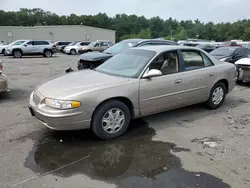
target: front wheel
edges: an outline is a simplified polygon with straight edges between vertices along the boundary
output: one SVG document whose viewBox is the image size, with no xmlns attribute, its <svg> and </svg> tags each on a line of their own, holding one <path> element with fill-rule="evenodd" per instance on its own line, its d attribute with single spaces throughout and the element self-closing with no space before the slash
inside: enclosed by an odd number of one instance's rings
<svg viewBox="0 0 250 188">
<path fill-rule="evenodd" d="M 208 107 L 211 109 L 216 109 L 220 107 L 223 103 L 225 99 L 226 93 L 226 87 L 224 83 L 220 82 L 218 82 L 218 83 L 214 85 L 214 86 L 211 90 L 209 98 L 207 102 L 206 102 Z"/>
<path fill-rule="evenodd" d="M 21 58 L 22 56 L 22 52 L 19 50 L 15 50 L 13 54 L 14 58 Z"/>
<path fill-rule="evenodd" d="M 76 51 L 77 50 L 73 49 L 71 50 L 70 51 L 71 56 L 72 55 L 76 55 Z"/>
<path fill-rule="evenodd" d="M 51 56 L 52 58 L 52 52 L 49 50 L 45 50 L 44 53 L 44 57 L 50 58 Z"/>
<path fill-rule="evenodd" d="M 100 106 L 98 107 L 93 116 L 92 121 L 92 131 L 100 138 L 106 140 L 112 139 L 120 136 L 124 134 L 126 131 L 129 125 L 131 117 L 130 115 L 130 111 L 126 104 L 120 101 L 116 100 L 111 100 L 109 101 L 104 103 Z"/>
</svg>

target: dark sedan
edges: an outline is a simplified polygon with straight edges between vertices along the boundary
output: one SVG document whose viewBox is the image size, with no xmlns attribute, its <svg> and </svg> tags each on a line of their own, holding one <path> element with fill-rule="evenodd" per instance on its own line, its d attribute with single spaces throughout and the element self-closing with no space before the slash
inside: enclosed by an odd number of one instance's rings
<svg viewBox="0 0 250 188">
<path fill-rule="evenodd" d="M 166 40 L 152 39 L 128 39 L 120 42 L 103 51 L 104 52 L 91 52 L 80 55 L 78 63 L 78 70 L 92 68 L 90 69 L 95 68 L 104 62 L 108 59 L 117 54 L 129 48 L 136 47 L 154 45 L 179 45 L 175 42 Z M 65 71 L 68 72 L 70 71 Z"/>
<path fill-rule="evenodd" d="M 212 51 L 211 54 L 212 56 L 221 61 L 230 62 L 230 63 L 234 63 L 239 60 L 243 58 L 249 57 L 250 55 L 250 50 L 248 48 L 236 46 L 232 46 L 234 47 L 224 47 L 218 48 Z"/>
<path fill-rule="evenodd" d="M 207 52 L 210 53 L 212 51 L 216 49 L 217 48 L 213 45 L 207 44 L 201 44 L 195 47 L 202 49 Z"/>
</svg>

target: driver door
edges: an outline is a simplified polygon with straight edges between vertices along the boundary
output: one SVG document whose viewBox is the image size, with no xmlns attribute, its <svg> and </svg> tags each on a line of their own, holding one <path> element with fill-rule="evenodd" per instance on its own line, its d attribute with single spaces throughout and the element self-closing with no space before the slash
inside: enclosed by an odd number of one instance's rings
<svg viewBox="0 0 250 188">
<path fill-rule="evenodd" d="M 31 54 L 35 52 L 35 48 L 36 49 L 34 45 L 34 41 L 31 41 L 25 44 L 23 49 L 22 50 L 24 54 Z"/>
<path fill-rule="evenodd" d="M 150 78 L 141 78 L 140 82 L 139 93 L 139 105 L 140 111 L 142 116 L 144 116 L 175 108 L 179 107 L 181 104 L 181 100 L 180 91 L 183 86 L 182 81 L 180 78 L 181 74 L 179 71 L 179 59 L 177 51 L 172 51 L 170 52 L 165 52 L 161 54 L 152 62 L 150 64 L 147 71 L 151 69 L 156 69 L 160 70 L 163 74 L 162 76 Z M 173 66 L 170 66 L 170 62 L 172 62 Z"/>
</svg>

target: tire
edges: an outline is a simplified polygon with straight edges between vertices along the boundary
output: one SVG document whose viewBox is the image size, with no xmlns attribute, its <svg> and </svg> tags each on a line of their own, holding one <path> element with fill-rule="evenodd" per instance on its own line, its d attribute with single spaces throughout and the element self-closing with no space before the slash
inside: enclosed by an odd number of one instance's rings
<svg viewBox="0 0 250 188">
<path fill-rule="evenodd" d="M 118 137 L 122 135 L 126 132 L 128 127 L 130 123 L 131 117 L 129 108 L 123 102 L 116 100 L 111 100 L 102 104 L 98 107 L 94 113 L 92 120 L 92 131 L 100 138 L 104 140 L 109 140 Z M 114 123 L 115 123 L 121 126 L 115 126 Z M 115 113 L 120 113 L 116 117 Z M 106 121 L 106 123 L 104 119 L 108 119 Z M 119 120 L 120 117 L 120 122 Z"/>
<path fill-rule="evenodd" d="M 2 52 L 2 54 L 5 54 L 5 49 L 3 49 Z"/>
<path fill-rule="evenodd" d="M 43 56 L 48 58 L 52 57 L 52 53 L 53 54 L 51 50 L 45 50 Z"/>
<path fill-rule="evenodd" d="M 76 50 L 75 49 L 71 49 L 70 52 L 71 55 L 76 55 Z"/>
<path fill-rule="evenodd" d="M 243 84 L 243 80 L 237 80 L 236 83 L 239 84 Z"/>
<path fill-rule="evenodd" d="M 226 93 L 226 87 L 224 83 L 220 82 L 219 82 L 215 84 L 212 89 L 211 89 L 209 98 L 206 103 L 208 107 L 208 108 L 212 109 L 216 109 L 220 107 L 223 103 L 225 99 Z M 216 98 L 216 92 L 217 94 L 217 101 Z"/>
<path fill-rule="evenodd" d="M 22 51 L 20 50 L 15 50 L 13 53 L 14 58 L 21 58 L 22 56 Z"/>
</svg>

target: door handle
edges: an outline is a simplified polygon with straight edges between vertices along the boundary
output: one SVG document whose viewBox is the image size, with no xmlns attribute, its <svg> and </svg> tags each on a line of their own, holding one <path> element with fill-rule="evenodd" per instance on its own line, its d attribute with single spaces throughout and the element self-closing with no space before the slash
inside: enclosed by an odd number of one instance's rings
<svg viewBox="0 0 250 188">
<path fill-rule="evenodd" d="M 212 76 L 216 73 L 213 72 L 208 75 L 211 76 Z"/>
<path fill-rule="evenodd" d="M 181 83 L 182 81 L 183 80 L 179 79 L 174 82 L 176 83 Z"/>
</svg>

